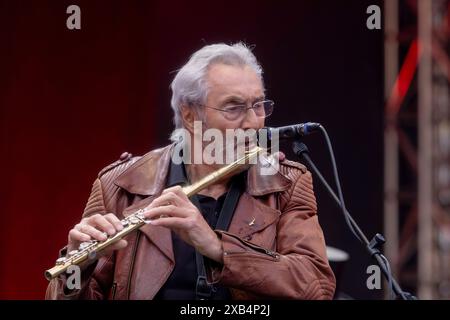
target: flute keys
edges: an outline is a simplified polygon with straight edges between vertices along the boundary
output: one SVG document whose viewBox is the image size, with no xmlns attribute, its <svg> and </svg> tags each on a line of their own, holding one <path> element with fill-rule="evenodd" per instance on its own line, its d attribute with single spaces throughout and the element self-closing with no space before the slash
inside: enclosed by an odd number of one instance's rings
<svg viewBox="0 0 450 320">
<path fill-rule="evenodd" d="M 69 257 L 73 257 L 75 255 L 80 251 L 77 250 L 73 250 L 69 252 L 68 255 Z"/>
<path fill-rule="evenodd" d="M 140 209 L 136 215 L 137 218 L 138 216 L 138 218 L 143 220 L 145 219 L 144 212 L 142 209 L 141 210 Z"/>
<path fill-rule="evenodd" d="M 56 261 L 56 265 L 62 265 L 66 262 L 66 258 L 64 257 L 60 257 L 62 258 L 58 258 Z"/>
<path fill-rule="evenodd" d="M 138 224 L 141 220 L 137 217 L 133 216 L 129 218 L 129 222 L 132 224 Z"/>
<path fill-rule="evenodd" d="M 152 221 L 148 219 L 147 219 L 144 214 L 144 210 L 142 209 L 140 209 L 136 215 L 137 219 L 138 218 L 145 223 L 148 224 Z"/>
<path fill-rule="evenodd" d="M 124 228 L 126 228 L 129 224 L 128 220 L 122 220 L 121 223 Z"/>
<path fill-rule="evenodd" d="M 90 246 L 91 242 L 84 242 L 80 243 L 78 250 L 80 251 L 84 250 L 88 247 Z"/>
</svg>

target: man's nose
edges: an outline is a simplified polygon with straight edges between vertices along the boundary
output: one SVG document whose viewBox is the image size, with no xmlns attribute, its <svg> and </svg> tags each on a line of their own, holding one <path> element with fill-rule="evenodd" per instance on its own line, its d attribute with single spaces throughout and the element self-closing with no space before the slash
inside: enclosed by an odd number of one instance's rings
<svg viewBox="0 0 450 320">
<path fill-rule="evenodd" d="M 252 108 L 250 108 L 246 110 L 245 116 L 242 123 L 242 129 L 249 129 L 254 128 L 252 129 L 258 128 L 259 124 L 259 119 L 255 112 L 256 111 Z"/>
</svg>

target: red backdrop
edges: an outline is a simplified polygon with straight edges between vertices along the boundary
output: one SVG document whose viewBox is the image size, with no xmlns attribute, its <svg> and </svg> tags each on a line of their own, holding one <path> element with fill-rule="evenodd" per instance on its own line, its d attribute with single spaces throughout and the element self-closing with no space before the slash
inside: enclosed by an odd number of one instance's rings
<svg viewBox="0 0 450 320">
<path fill-rule="evenodd" d="M 42 272 L 53 264 L 59 247 L 65 245 L 68 229 L 79 220 L 96 173 L 104 166 L 116 160 L 122 151 L 130 149 L 143 152 L 152 147 L 152 140 L 158 107 L 155 102 L 154 87 L 150 79 L 152 70 L 158 67 L 148 48 L 149 27 L 147 23 L 149 16 L 141 13 L 148 5 L 119 5 L 120 1 L 78 1 L 82 10 L 82 30 L 72 32 L 66 28 L 66 7 L 71 3 L 67 1 L 1 1 L 0 11 L 1 29 L 1 127 L 1 164 L 3 181 L 1 185 L 2 219 L 0 226 L 1 259 L 0 278 L 0 298 L 43 298 L 46 282 Z"/>
</svg>

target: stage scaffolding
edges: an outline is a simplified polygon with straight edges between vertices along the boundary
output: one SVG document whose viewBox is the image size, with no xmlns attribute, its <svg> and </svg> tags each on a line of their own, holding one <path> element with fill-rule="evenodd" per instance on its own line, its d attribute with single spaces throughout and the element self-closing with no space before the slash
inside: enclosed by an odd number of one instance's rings
<svg viewBox="0 0 450 320">
<path fill-rule="evenodd" d="M 384 19 L 385 45 L 384 55 L 385 95 L 384 166 L 384 231 L 387 241 L 385 252 L 401 285 L 405 290 L 414 292 L 421 299 L 450 299 L 450 123 L 449 78 L 450 72 L 449 45 L 450 27 L 449 20 L 450 0 L 416 0 L 412 1 L 384 0 Z"/>
</svg>

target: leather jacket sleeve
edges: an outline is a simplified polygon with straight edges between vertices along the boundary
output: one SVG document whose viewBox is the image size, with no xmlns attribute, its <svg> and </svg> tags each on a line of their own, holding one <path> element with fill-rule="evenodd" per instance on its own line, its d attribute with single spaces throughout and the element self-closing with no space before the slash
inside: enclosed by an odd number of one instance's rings
<svg viewBox="0 0 450 320">
<path fill-rule="evenodd" d="M 106 299 L 111 288 L 114 268 L 114 255 L 103 256 L 94 263 L 81 271 L 80 289 L 69 290 L 66 285 L 67 279 L 67 275 L 63 274 L 49 282 L 46 293 L 45 299 L 59 299 L 63 300 L 74 299 Z M 100 179 L 96 179 L 93 185 L 92 190 L 82 217 L 84 218 L 94 214 L 106 214 L 103 196 L 102 187 Z M 60 256 L 66 255 L 65 248 L 60 251 Z"/>
</svg>

